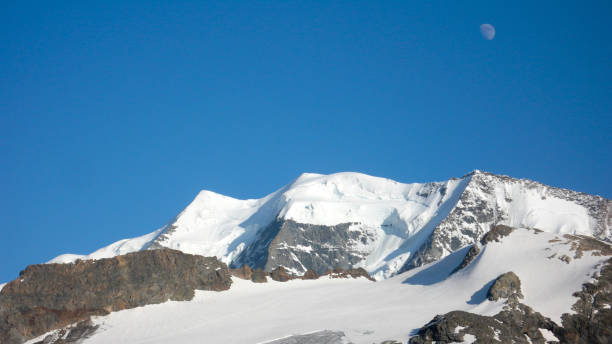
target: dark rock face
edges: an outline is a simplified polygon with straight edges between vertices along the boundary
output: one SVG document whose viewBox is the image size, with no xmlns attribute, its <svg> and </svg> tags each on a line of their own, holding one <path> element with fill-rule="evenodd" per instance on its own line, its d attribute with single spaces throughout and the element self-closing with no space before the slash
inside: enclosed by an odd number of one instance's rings
<svg viewBox="0 0 612 344">
<path fill-rule="evenodd" d="M 507 299 L 512 297 L 519 298 L 523 298 L 521 291 L 521 283 L 519 278 L 514 272 L 508 272 L 501 275 L 495 280 L 493 284 L 490 288 L 487 293 L 487 298 L 491 301 L 496 301 L 500 299 Z"/>
<path fill-rule="evenodd" d="M 573 294 L 579 300 L 571 307 L 575 314 L 565 313 L 562 317 L 562 323 L 563 327 L 559 332 L 559 337 L 562 338 L 564 343 L 612 343 L 612 258 L 609 258 L 598 276 L 596 274 L 594 283 L 584 283 L 582 290 Z"/>
<path fill-rule="evenodd" d="M 475 244 L 471 246 L 471 247 L 466 254 L 466 255 L 460 264 L 460 265 L 455 268 L 451 273 L 452 274 L 466 267 L 479 255 L 481 251 L 481 247 L 479 245 Z"/>
<path fill-rule="evenodd" d="M 247 264 L 252 267 L 261 268 L 265 271 L 271 271 L 277 267 L 282 266 L 300 274 L 310 269 L 319 274 L 336 267 L 347 269 L 355 265 L 365 259 L 366 254 L 353 248 L 376 240 L 374 234 L 367 231 L 350 231 L 349 227 L 357 224 L 351 223 L 345 223 L 332 226 L 316 225 L 299 223 L 292 220 L 278 219 L 262 231 L 252 245 L 246 248 L 232 264 L 232 268 Z M 299 248 L 309 248 L 304 250 Z"/>
<path fill-rule="evenodd" d="M 432 321 L 419 330 L 415 337 L 410 338 L 409 343 L 413 344 L 432 343 L 445 343 L 462 342 L 466 339 L 466 335 L 471 335 L 475 337 L 478 343 L 493 343 L 497 342 L 508 343 L 546 343 L 545 339 L 539 329 L 546 329 L 554 332 L 557 326 L 549 319 L 544 317 L 539 313 L 534 312 L 531 308 L 522 304 L 517 304 L 513 308 L 509 308 L 492 317 L 484 316 L 462 311 L 455 311 L 434 317 Z"/>
<path fill-rule="evenodd" d="M 0 292 L 0 343 L 20 343 L 28 339 L 67 325 L 88 319 L 92 315 L 103 315 L 114 311 L 173 300 L 180 301 L 193 299 L 195 289 L 220 291 L 229 289 L 231 281 L 227 266 L 213 257 L 205 257 L 186 254 L 179 251 L 166 249 L 142 251 L 112 258 L 93 261 L 78 261 L 73 264 L 54 264 L 32 265 L 21 272 L 19 278 L 7 284 Z"/>
<path fill-rule="evenodd" d="M 481 244 L 485 245 L 490 242 L 494 241 L 496 242 L 500 242 L 502 238 L 507 236 L 515 229 L 513 228 L 508 226 L 502 225 L 494 225 L 493 227 L 492 225 L 490 231 L 483 236 L 481 240 Z"/>
</svg>

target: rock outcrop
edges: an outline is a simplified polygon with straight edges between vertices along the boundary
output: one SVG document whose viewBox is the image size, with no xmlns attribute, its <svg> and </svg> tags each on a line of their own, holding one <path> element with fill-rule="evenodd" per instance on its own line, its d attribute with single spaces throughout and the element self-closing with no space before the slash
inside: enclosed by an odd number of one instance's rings
<svg viewBox="0 0 612 344">
<path fill-rule="evenodd" d="M 602 268 L 599 274 L 594 276 L 594 282 L 584 284 L 581 291 L 572 294 L 579 299 L 572 307 L 573 313 L 565 313 L 562 317 L 562 328 L 559 332 L 559 338 L 562 338 L 565 343 L 612 343 L 612 258 L 609 258 L 606 263 Z"/>
<path fill-rule="evenodd" d="M 363 277 L 371 281 L 375 281 L 367 272 L 364 268 L 353 268 L 345 270 L 340 268 L 335 269 L 326 271 L 322 276 L 328 275 L 332 278 L 356 278 Z"/>
<path fill-rule="evenodd" d="M 612 343 L 612 258 L 609 258 L 598 274 L 594 275 L 594 282 L 584 284 L 582 290 L 572 294 L 579 299 L 572 307 L 573 313 L 563 313 L 561 326 L 518 301 L 520 293 L 520 281 L 516 275 L 510 272 L 500 276 L 489 290 L 489 299 L 496 300 L 504 297 L 508 298 L 502 311 L 491 317 L 460 311 L 453 311 L 443 315 L 438 315 L 418 331 L 416 335 L 410 339 L 409 343 L 416 344 L 437 342 L 442 343 L 463 342 L 468 335 L 482 343 L 500 342 L 505 343 L 547 343 L 542 332 L 547 330 L 561 343 L 583 344 L 594 343 Z M 601 248 L 600 244 L 595 246 Z"/>
<path fill-rule="evenodd" d="M 281 282 L 285 282 L 295 278 L 294 277 L 289 275 L 284 267 L 280 266 L 270 272 L 270 276 L 273 280 Z"/>
<path fill-rule="evenodd" d="M 328 270 L 320 275 L 312 270 L 307 270 L 302 276 L 290 275 L 284 267 L 280 266 L 270 272 L 266 272 L 261 269 L 252 270 L 249 266 L 246 265 L 236 269 L 230 269 L 231 275 L 242 279 L 254 281 L 256 283 L 266 283 L 268 277 L 275 281 L 284 282 L 296 279 L 309 280 L 314 280 L 327 275 L 330 278 L 358 278 L 363 277 L 371 281 L 376 281 L 362 268 L 352 268 L 348 269 L 336 268 L 332 270 Z"/>
<path fill-rule="evenodd" d="M 508 272 L 501 275 L 497 278 L 489 289 L 487 293 L 487 298 L 491 301 L 497 301 L 501 299 L 507 299 L 514 298 L 515 300 L 519 298 L 523 298 L 521 290 L 521 283 L 519 278 L 514 272 Z"/>
<path fill-rule="evenodd" d="M 194 297 L 194 289 L 220 291 L 230 289 L 231 279 L 226 265 L 215 258 L 185 254 L 175 250 L 164 249 L 138 252 L 106 259 L 82 261 L 70 264 L 53 264 L 31 265 L 21 272 L 19 278 L 7 284 L 0 292 L 0 343 L 19 343 L 47 332 L 87 319 L 92 315 L 103 315 L 114 311 L 173 300 L 179 301 L 190 300 Z"/>
<path fill-rule="evenodd" d="M 411 344 L 464 342 L 469 335 L 481 343 L 533 343 L 544 344 L 546 341 L 540 329 L 554 332 L 556 324 L 522 303 L 513 308 L 501 312 L 492 317 L 480 315 L 462 311 L 454 311 L 434 317 L 429 323 L 419 330 L 416 336 L 409 339 Z"/>
<path fill-rule="evenodd" d="M 496 242 L 500 242 L 502 238 L 507 236 L 514 231 L 514 228 L 509 226 L 503 225 L 492 225 L 490 230 L 481 238 L 480 243 L 485 246 L 486 244 L 493 241 Z"/>
</svg>

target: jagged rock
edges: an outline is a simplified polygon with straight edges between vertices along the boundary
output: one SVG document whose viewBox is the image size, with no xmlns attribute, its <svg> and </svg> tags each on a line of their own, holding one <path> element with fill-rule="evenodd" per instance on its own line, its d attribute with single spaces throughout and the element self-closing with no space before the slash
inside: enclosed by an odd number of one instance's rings
<svg viewBox="0 0 612 344">
<path fill-rule="evenodd" d="M 487 298 L 491 301 L 496 301 L 500 299 L 507 299 L 513 297 L 523 298 L 521 290 L 521 283 L 519 278 L 514 272 L 508 272 L 501 275 L 497 278 L 489 289 L 487 293 Z"/>
<path fill-rule="evenodd" d="M 451 273 L 452 274 L 466 267 L 477 257 L 481 250 L 480 246 L 477 244 L 473 244 L 470 248 L 466 254 L 466 255 L 460 264 L 460 265 L 455 268 Z"/>
<path fill-rule="evenodd" d="M 89 319 L 85 321 L 80 321 L 77 325 L 58 330 L 53 333 L 48 335 L 41 341 L 34 343 L 35 344 L 62 344 L 79 343 L 93 335 L 100 325 L 93 325 Z"/>
<path fill-rule="evenodd" d="M 251 280 L 252 276 L 252 271 L 248 265 L 247 265 L 242 266 L 242 267 L 234 269 L 230 269 L 230 274 L 239 278 L 246 280 Z"/>
<path fill-rule="evenodd" d="M 265 272 L 261 269 L 256 269 L 252 271 L 251 277 L 251 281 L 257 283 L 266 283 L 267 281 L 267 273 Z"/>
<path fill-rule="evenodd" d="M 319 276 L 314 270 L 308 269 L 304 274 L 302 277 L 303 280 L 315 280 L 319 278 Z"/>
<path fill-rule="evenodd" d="M 578 300 L 572 307 L 573 313 L 565 313 L 562 317 L 562 323 L 563 327 L 559 333 L 558 337 L 565 343 L 612 343 L 612 258 L 609 258 L 601 269 L 600 274 L 594 276 L 595 280 L 593 283 L 587 283 L 583 284 L 582 290 L 573 294 Z"/>
<path fill-rule="evenodd" d="M 292 276 L 289 276 L 285 268 L 281 266 L 279 266 L 270 272 L 270 276 L 273 280 L 281 282 L 285 282 L 290 280 L 293 279 Z"/>
<path fill-rule="evenodd" d="M 569 264 L 571 262 L 571 258 L 569 256 L 565 255 L 562 255 L 558 257 L 558 259 L 566 263 L 567 264 Z"/>
<path fill-rule="evenodd" d="M 506 192 L 514 187 L 518 187 L 525 191 L 536 190 L 546 197 L 555 198 L 567 201 L 584 207 L 595 221 L 593 225 L 593 234 L 596 238 L 612 243 L 612 233 L 610 225 L 612 221 L 612 201 L 601 197 L 549 186 L 533 181 L 525 179 L 517 179 L 506 176 L 479 171 L 475 171 L 461 178 L 469 178 L 469 183 L 461 195 L 456 205 L 441 223 L 436 226 L 427 240 L 404 264 L 398 273 L 436 261 L 463 247 L 473 244 L 483 237 L 490 229 L 491 225 L 512 223 L 511 215 L 508 211 L 508 204 L 518 201 L 511 194 Z"/>
<path fill-rule="evenodd" d="M 493 241 L 500 242 L 502 238 L 509 235 L 514 229 L 514 228 L 504 225 L 495 225 L 491 227 L 489 232 L 484 235 L 480 241 L 482 245 L 486 245 L 488 243 Z"/>
<path fill-rule="evenodd" d="M 114 311 L 173 300 L 179 301 L 193 299 L 195 289 L 220 291 L 229 289 L 231 281 L 227 266 L 213 257 L 205 257 L 186 254 L 176 250 L 165 249 L 138 252 L 106 259 L 81 261 L 70 264 L 53 264 L 31 265 L 21 272 L 19 278 L 7 284 L 0 292 L 0 343 L 20 343 L 27 339 L 67 325 L 88 319 L 92 315 L 103 315 Z"/>
<path fill-rule="evenodd" d="M 539 329 L 545 329 L 553 332 L 558 331 L 558 326 L 551 320 L 534 311 L 529 307 L 520 303 L 504 310 L 492 317 L 479 315 L 462 311 L 453 311 L 443 315 L 437 315 L 426 325 L 418 331 L 416 336 L 410 338 L 409 343 L 413 344 L 432 343 L 444 343 L 463 342 L 468 335 L 474 336 L 479 343 L 533 343 L 542 344 L 546 342 Z"/>
</svg>

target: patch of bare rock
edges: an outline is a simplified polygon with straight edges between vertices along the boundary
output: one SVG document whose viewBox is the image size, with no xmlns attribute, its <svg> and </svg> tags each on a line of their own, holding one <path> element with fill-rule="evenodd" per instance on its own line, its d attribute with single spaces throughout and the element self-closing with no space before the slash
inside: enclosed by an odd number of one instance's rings
<svg viewBox="0 0 612 344">
<path fill-rule="evenodd" d="M 315 280 L 324 276 L 328 276 L 331 278 L 356 278 L 363 277 L 371 281 L 376 281 L 362 268 L 355 268 L 347 269 L 335 268 L 334 270 L 330 270 L 320 275 L 313 270 L 309 269 L 302 276 L 298 276 L 291 274 L 282 266 L 277 267 L 270 272 L 266 272 L 260 269 L 251 269 L 247 264 L 239 268 L 229 270 L 232 276 L 258 283 L 266 283 L 268 277 L 275 281 L 284 282 L 295 279 L 308 280 Z"/>
</svg>

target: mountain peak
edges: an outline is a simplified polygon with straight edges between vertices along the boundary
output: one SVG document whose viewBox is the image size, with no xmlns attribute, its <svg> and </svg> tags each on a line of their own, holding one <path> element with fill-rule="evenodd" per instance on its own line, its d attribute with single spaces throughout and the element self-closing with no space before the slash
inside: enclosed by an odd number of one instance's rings
<svg viewBox="0 0 612 344">
<path fill-rule="evenodd" d="M 322 272 L 337 267 L 362 267 L 379 279 L 386 278 L 398 272 L 438 260 L 480 239 L 492 225 L 501 224 L 518 227 L 535 228 L 554 233 L 584 234 L 610 241 L 610 230 L 606 222 L 612 212 L 612 202 L 598 197 L 546 186 L 539 183 L 474 170 L 462 178 L 438 182 L 408 184 L 355 172 L 344 172 L 329 174 L 303 173 L 291 183 L 261 199 L 241 200 L 204 190 L 175 218 L 160 230 L 140 238 L 123 240 L 100 250 L 89 258 L 107 257 L 137 250 L 164 247 L 206 256 L 216 256 L 225 263 L 237 265 L 247 264 L 254 268 L 273 269 L 281 265 L 297 275 L 309 268 Z M 77 256 L 63 256 L 60 261 L 65 262 Z"/>
</svg>

